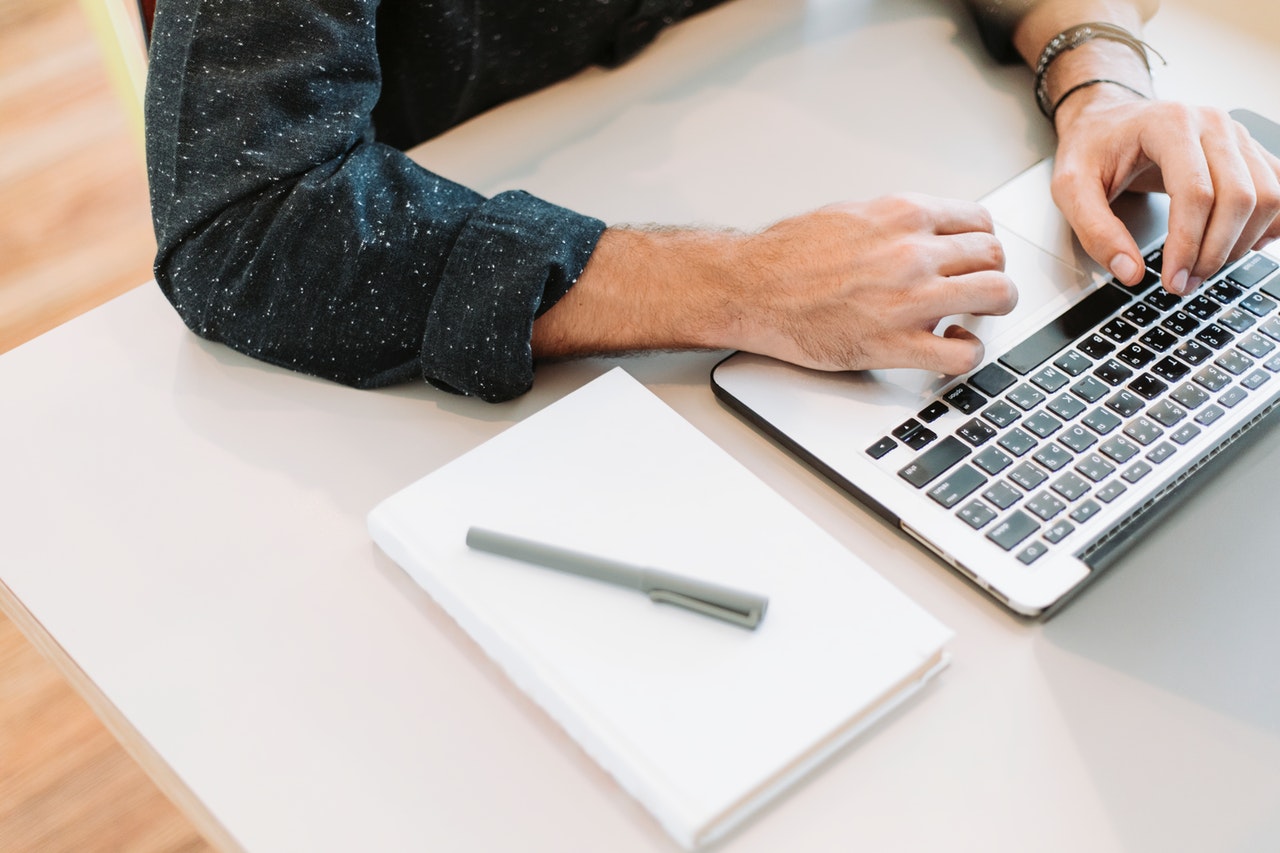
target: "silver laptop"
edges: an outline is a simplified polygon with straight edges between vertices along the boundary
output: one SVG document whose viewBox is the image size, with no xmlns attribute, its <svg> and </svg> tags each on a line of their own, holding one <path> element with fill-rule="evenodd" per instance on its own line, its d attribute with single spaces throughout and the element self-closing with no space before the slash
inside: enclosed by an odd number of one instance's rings
<svg viewBox="0 0 1280 853">
<path fill-rule="evenodd" d="M 1009 317 L 947 317 L 940 327 L 959 321 L 986 343 L 987 361 L 970 375 L 951 377 L 909 369 L 825 374 L 737 352 L 713 368 L 711 384 L 720 399 L 1014 612 L 1046 616 L 1113 561 L 1143 523 L 1156 517 L 1166 497 L 1194 482 L 1194 474 L 1280 403 L 1280 245 L 1252 254 L 1220 271 L 1186 299 L 1163 290 L 1157 273 L 1167 216 L 1167 196 L 1132 195 L 1116 205 L 1146 255 L 1148 270 L 1143 284 L 1125 289 L 1085 255 L 1050 198 L 1051 163 L 1046 160 L 981 200 L 992 212 L 1007 258 L 1006 269 L 1020 289 L 1019 305 Z M 1280 155 L 1280 127 L 1251 112 L 1233 112 L 1271 150 Z"/>
</svg>

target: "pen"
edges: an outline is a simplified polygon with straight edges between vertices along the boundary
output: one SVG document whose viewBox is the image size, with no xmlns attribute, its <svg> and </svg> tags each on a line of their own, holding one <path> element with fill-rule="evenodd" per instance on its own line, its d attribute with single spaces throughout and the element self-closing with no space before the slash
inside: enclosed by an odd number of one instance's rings
<svg viewBox="0 0 1280 853">
<path fill-rule="evenodd" d="M 722 586 L 656 569 L 636 566 L 478 527 L 470 527 L 466 539 L 467 545 L 474 549 L 639 590 L 655 601 L 676 605 L 744 627 L 755 629 L 763 618 L 768 602 L 767 597 Z"/>
</svg>

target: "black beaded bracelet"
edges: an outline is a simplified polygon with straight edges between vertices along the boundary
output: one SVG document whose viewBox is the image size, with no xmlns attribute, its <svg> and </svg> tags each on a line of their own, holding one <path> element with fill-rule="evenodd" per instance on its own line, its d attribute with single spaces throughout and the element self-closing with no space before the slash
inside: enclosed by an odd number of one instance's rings
<svg viewBox="0 0 1280 853">
<path fill-rule="evenodd" d="M 1127 45 L 1137 53 L 1149 71 L 1150 65 L 1148 50 L 1163 61 L 1163 57 L 1146 43 L 1124 28 L 1107 22 L 1090 22 L 1071 27 L 1056 35 L 1046 44 L 1039 57 L 1035 70 L 1035 93 L 1038 106 L 1043 115 L 1051 120 L 1056 106 L 1049 101 L 1047 73 L 1050 66 L 1058 57 L 1094 39 L 1105 39 Z M 1130 88 L 1125 84 L 1117 84 Z"/>
<path fill-rule="evenodd" d="M 1057 112 L 1062 104 L 1069 96 L 1083 89 L 1100 84 L 1109 84 L 1121 87 L 1135 94 L 1144 99 L 1149 100 L 1149 95 L 1121 81 L 1105 78 L 1092 78 L 1074 85 L 1061 94 L 1046 115 L 1052 124 L 1055 120 Z"/>
</svg>

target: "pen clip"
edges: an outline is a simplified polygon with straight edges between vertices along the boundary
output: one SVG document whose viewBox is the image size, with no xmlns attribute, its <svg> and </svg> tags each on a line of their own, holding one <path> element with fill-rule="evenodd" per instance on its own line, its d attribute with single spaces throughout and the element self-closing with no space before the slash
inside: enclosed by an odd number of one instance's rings
<svg viewBox="0 0 1280 853">
<path fill-rule="evenodd" d="M 742 610 L 720 603 L 663 588 L 648 589 L 648 594 L 652 601 L 667 603 L 682 607 L 744 627 L 755 629 L 763 617 L 764 607 L 751 605 Z"/>
</svg>

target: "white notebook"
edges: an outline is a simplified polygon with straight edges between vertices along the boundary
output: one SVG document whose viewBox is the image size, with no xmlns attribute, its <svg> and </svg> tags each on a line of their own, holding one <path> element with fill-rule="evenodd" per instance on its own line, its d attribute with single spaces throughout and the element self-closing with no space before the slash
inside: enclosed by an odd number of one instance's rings
<svg viewBox="0 0 1280 853">
<path fill-rule="evenodd" d="M 687 850 L 718 838 L 829 756 L 943 667 L 951 633 L 619 368 L 588 384 L 384 501 L 368 517 L 373 539 L 449 613 L 503 670 Z M 631 590 L 467 549 L 464 535 L 474 525 L 764 594 L 771 599 L 763 622 L 753 631 L 666 604 Z"/>
</svg>

